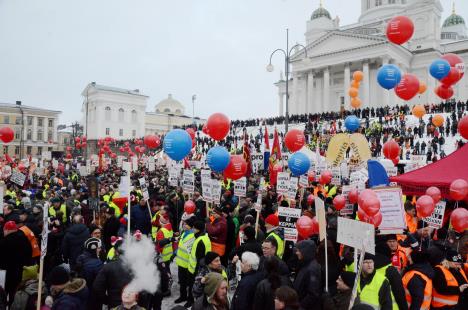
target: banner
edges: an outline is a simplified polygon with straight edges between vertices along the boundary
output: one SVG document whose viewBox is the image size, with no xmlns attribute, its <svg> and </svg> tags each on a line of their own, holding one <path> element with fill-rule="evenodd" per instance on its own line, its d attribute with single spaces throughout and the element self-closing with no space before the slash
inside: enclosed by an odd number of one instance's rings
<svg viewBox="0 0 468 310">
<path fill-rule="evenodd" d="M 446 206 L 446 202 L 444 201 L 439 201 L 436 205 L 433 212 L 430 216 L 423 219 L 428 225 L 430 227 L 437 229 L 441 228 L 443 224 L 443 219 Z"/>
<path fill-rule="evenodd" d="M 10 177 L 10 181 L 17 184 L 18 185 L 22 187 L 24 184 L 26 177 L 25 175 L 20 172 L 16 170 L 13 170 L 11 175 Z"/>
<path fill-rule="evenodd" d="M 218 204 L 220 203 L 221 193 L 222 188 L 221 183 L 219 180 L 213 179 L 211 184 L 212 192 L 212 197 L 213 203 Z"/>
<path fill-rule="evenodd" d="M 355 248 L 355 250 L 364 247 L 365 251 L 371 254 L 375 255 L 375 229 L 373 225 L 355 220 L 349 219 L 342 217 L 338 217 L 337 242 Z"/>
<path fill-rule="evenodd" d="M 234 182 L 234 195 L 240 197 L 246 197 L 247 185 L 247 181 L 246 177 L 242 177 Z"/>
<path fill-rule="evenodd" d="M 384 187 L 373 189 L 380 201 L 381 206 L 380 211 L 382 214 L 382 222 L 379 228 L 381 234 L 401 234 L 406 227 L 405 213 L 401 188 L 397 187 Z"/>
<path fill-rule="evenodd" d="M 301 209 L 290 208 L 284 207 L 278 207 L 279 228 L 280 227 L 284 228 L 284 241 L 290 241 L 297 242 L 298 232 L 296 226 L 297 221 L 301 215 Z"/>
<path fill-rule="evenodd" d="M 346 152 L 349 147 L 350 141 L 348 134 L 344 133 L 334 135 L 329 141 L 328 148 L 326 154 L 326 160 L 333 166 L 338 166 L 345 158 Z"/>
<path fill-rule="evenodd" d="M 184 169 L 183 174 L 183 180 L 182 184 L 183 190 L 185 193 L 193 194 L 194 193 L 195 181 L 195 177 L 193 171 L 188 169 Z"/>
<path fill-rule="evenodd" d="M 142 192 L 143 196 L 144 199 L 147 200 L 149 199 L 149 194 L 148 189 L 145 178 L 143 177 L 144 178 L 140 178 L 139 181 L 140 188 Z"/>
<path fill-rule="evenodd" d="M 287 172 L 280 172 L 278 173 L 277 182 L 277 193 L 280 195 L 286 195 L 288 191 L 289 187 L 290 174 Z"/>
<path fill-rule="evenodd" d="M 291 177 L 289 183 L 288 191 L 287 194 L 287 198 L 290 199 L 294 200 L 296 198 L 298 187 L 298 178 L 296 177 Z"/>
<path fill-rule="evenodd" d="M 350 136 L 350 146 L 351 150 L 353 153 L 353 157 L 359 162 L 365 162 L 370 159 L 371 159 L 371 153 L 368 141 L 365 136 L 359 133 L 355 133 Z"/>
</svg>

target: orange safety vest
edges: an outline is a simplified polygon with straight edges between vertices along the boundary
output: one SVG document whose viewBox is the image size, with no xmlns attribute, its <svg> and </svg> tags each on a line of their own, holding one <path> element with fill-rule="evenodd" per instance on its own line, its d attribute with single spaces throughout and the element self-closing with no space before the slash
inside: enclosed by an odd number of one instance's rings
<svg viewBox="0 0 468 310">
<path fill-rule="evenodd" d="M 23 227 L 19 228 L 24 234 L 27 238 L 31 246 L 32 250 L 32 258 L 39 257 L 41 254 L 41 252 L 39 248 L 38 243 L 34 234 L 27 226 L 21 226 Z"/>
<path fill-rule="evenodd" d="M 438 293 L 434 287 L 432 292 L 433 298 L 432 303 L 432 307 L 436 307 L 453 306 L 457 305 L 459 300 L 459 294 L 455 295 L 445 295 Z M 439 268 L 443 272 L 447 286 L 459 287 L 458 281 L 456 279 L 450 271 L 450 270 L 441 265 L 437 265 L 436 268 Z M 467 282 L 468 282 L 467 278 L 463 270 L 460 268 L 460 272 Z"/>
<path fill-rule="evenodd" d="M 405 213 L 406 222 L 410 233 L 415 233 L 417 230 L 417 218 L 410 215 L 411 214 Z"/>
<path fill-rule="evenodd" d="M 419 275 L 426 283 L 424 290 L 424 297 L 423 302 L 420 309 L 426 310 L 430 309 L 433 289 L 432 280 L 427 277 L 427 276 L 420 272 L 415 270 L 411 270 L 404 275 L 402 279 L 403 285 L 405 289 L 406 300 L 408 304 L 408 307 L 410 307 L 412 302 L 412 297 L 408 289 L 408 283 L 410 282 L 414 275 Z"/>
</svg>

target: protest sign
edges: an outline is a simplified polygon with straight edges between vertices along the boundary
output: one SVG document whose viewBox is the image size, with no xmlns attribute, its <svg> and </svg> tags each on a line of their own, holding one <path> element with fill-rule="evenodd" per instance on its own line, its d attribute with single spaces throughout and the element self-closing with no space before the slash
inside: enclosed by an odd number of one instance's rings
<svg viewBox="0 0 468 310">
<path fill-rule="evenodd" d="M 262 195 L 260 192 L 257 197 L 257 199 L 255 203 L 254 207 L 257 212 L 260 212 L 262 208 Z"/>
<path fill-rule="evenodd" d="M 370 253 L 375 255 L 375 229 L 373 225 L 355 220 L 349 219 L 342 217 L 338 217 L 337 242 L 357 249 L 362 248 L 364 243 L 364 248 L 366 252 Z"/>
<path fill-rule="evenodd" d="M 308 175 L 301 175 L 299 179 L 299 186 L 302 188 L 304 188 L 308 187 L 309 183 L 308 185 Z"/>
<path fill-rule="evenodd" d="M 343 185 L 342 188 L 342 194 L 345 198 L 346 199 L 346 203 L 344 208 L 340 210 L 340 215 L 349 215 L 353 214 L 354 205 L 350 203 L 349 204 L 348 196 L 351 190 L 355 188 L 354 186 L 348 185 Z"/>
<path fill-rule="evenodd" d="M 51 152 L 49 151 L 43 151 L 42 154 L 42 159 L 45 160 L 49 160 L 49 162 L 52 158 Z"/>
<path fill-rule="evenodd" d="M 0 214 L 3 214 L 3 205 L 4 193 L 4 189 L 3 185 L 0 185 Z"/>
<path fill-rule="evenodd" d="M 297 242 L 298 232 L 296 226 L 297 221 L 301 215 L 301 209 L 290 208 L 284 207 L 278 207 L 279 228 L 281 226 L 284 230 L 284 241 L 290 241 Z"/>
<path fill-rule="evenodd" d="M 89 192 L 88 195 L 88 204 L 90 209 L 94 210 L 98 210 L 99 200 L 99 183 L 97 178 L 93 176 L 89 176 L 87 179 L 87 184 Z"/>
<path fill-rule="evenodd" d="M 222 187 L 221 186 L 221 182 L 215 179 L 213 179 L 212 181 L 211 179 L 212 197 L 213 203 L 218 204 L 220 203 L 221 191 Z"/>
<path fill-rule="evenodd" d="M 262 153 L 252 153 L 250 157 L 251 161 L 253 167 L 256 167 L 257 170 L 264 170 L 264 154 Z"/>
<path fill-rule="evenodd" d="M 326 237 L 326 223 L 325 206 L 324 201 L 318 197 L 315 198 L 315 203 L 316 213 L 319 225 L 319 235 L 320 241 L 324 240 Z"/>
<path fill-rule="evenodd" d="M 147 200 L 149 199 L 149 194 L 148 189 L 145 178 L 143 177 L 144 178 L 140 178 L 139 181 L 140 188 L 142 192 L 143 196 L 144 199 Z"/>
<path fill-rule="evenodd" d="M 380 201 L 380 211 L 382 215 L 382 222 L 379 226 L 379 230 L 381 231 L 381 234 L 395 234 L 393 233 L 401 234 L 406 227 L 405 215 L 401 188 L 397 187 L 383 187 L 374 189 L 374 191 Z"/>
<path fill-rule="evenodd" d="M 331 168 L 332 176 L 331 184 L 338 186 L 342 185 L 341 184 L 341 171 L 340 167 L 336 166 L 335 166 Z"/>
<path fill-rule="evenodd" d="M 155 160 L 153 156 L 150 156 L 148 160 L 148 168 L 149 172 L 155 171 Z"/>
<path fill-rule="evenodd" d="M 266 190 L 266 185 L 264 177 L 261 177 L 260 179 L 259 190 L 262 192 Z"/>
<path fill-rule="evenodd" d="M 234 188 L 234 195 L 240 197 L 245 197 L 246 195 L 247 185 L 247 181 L 246 177 L 243 177 L 235 181 Z"/>
<path fill-rule="evenodd" d="M 439 201 L 436 205 L 433 212 L 430 216 L 423 219 L 425 223 L 427 223 L 429 227 L 434 227 L 432 228 L 438 229 L 442 227 L 444 214 L 446 206 L 446 202 L 444 201 Z"/>
<path fill-rule="evenodd" d="M 209 170 L 203 169 L 205 170 L 201 170 L 201 179 L 202 193 L 203 199 L 207 202 L 212 202 L 212 188 L 211 175 L 211 171 Z"/>
<path fill-rule="evenodd" d="M 26 176 L 20 172 L 16 170 L 13 170 L 11 175 L 10 177 L 10 181 L 17 184 L 17 185 L 22 186 L 23 186 L 26 178 Z"/>
<path fill-rule="evenodd" d="M 195 181 L 195 177 L 193 171 L 188 169 L 184 169 L 183 174 L 183 180 L 182 184 L 183 190 L 185 193 L 193 194 L 194 193 Z"/>
<path fill-rule="evenodd" d="M 279 172 L 277 178 L 277 192 L 279 195 L 283 195 L 287 194 L 289 187 L 290 174 L 286 172 Z"/>
<path fill-rule="evenodd" d="M 137 171 L 138 169 L 138 158 L 135 156 L 134 156 L 131 158 L 132 162 L 132 171 Z"/>
<path fill-rule="evenodd" d="M 170 167 L 168 171 L 169 176 L 168 178 L 168 182 L 170 186 L 176 187 L 180 184 L 178 184 L 178 180 L 180 175 L 180 170 L 176 169 L 172 167 Z"/>
<path fill-rule="evenodd" d="M 78 170 L 79 170 L 79 172 L 80 176 L 85 177 L 88 175 L 88 171 L 86 166 L 80 166 Z"/>
<path fill-rule="evenodd" d="M 297 192 L 298 188 L 298 178 L 296 177 L 291 177 L 289 183 L 289 185 L 287 195 L 288 199 L 295 199 L 296 197 Z"/>
</svg>

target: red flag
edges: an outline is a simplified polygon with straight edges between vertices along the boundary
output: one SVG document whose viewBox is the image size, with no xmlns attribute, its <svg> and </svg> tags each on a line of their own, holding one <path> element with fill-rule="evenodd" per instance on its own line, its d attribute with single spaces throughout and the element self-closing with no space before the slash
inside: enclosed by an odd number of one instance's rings
<svg viewBox="0 0 468 310">
<path fill-rule="evenodd" d="M 269 142 L 269 137 L 267 127 L 265 124 L 264 142 L 265 144 L 265 151 L 269 151 L 270 147 Z"/>
<path fill-rule="evenodd" d="M 247 166 L 246 177 L 250 177 L 252 170 L 251 154 L 250 149 L 248 136 L 246 131 L 244 134 L 243 157 L 247 164 Z"/>
<path fill-rule="evenodd" d="M 272 148 L 272 149 L 269 160 L 269 164 L 270 184 L 272 185 L 276 184 L 277 173 L 274 170 L 275 165 L 276 165 L 280 162 L 281 158 L 281 152 L 278 134 L 277 130 L 275 127 L 274 138 Z"/>
</svg>

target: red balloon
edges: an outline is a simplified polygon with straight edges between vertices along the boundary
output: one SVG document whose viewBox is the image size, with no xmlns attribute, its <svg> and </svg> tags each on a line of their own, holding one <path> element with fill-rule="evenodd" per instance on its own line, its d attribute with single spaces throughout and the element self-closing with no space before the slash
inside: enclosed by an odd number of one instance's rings
<svg viewBox="0 0 468 310">
<path fill-rule="evenodd" d="M 193 149 L 196 145 L 196 139 L 192 139 L 192 147 Z"/>
<path fill-rule="evenodd" d="M 370 189 L 365 189 L 360 193 L 359 194 L 358 199 L 358 203 L 361 208 L 364 204 L 364 201 L 373 197 L 377 197 L 374 191 Z"/>
<path fill-rule="evenodd" d="M 304 146 L 305 142 L 305 137 L 304 132 L 298 129 L 290 129 L 285 136 L 284 141 L 289 151 L 294 152 L 298 151 Z"/>
<path fill-rule="evenodd" d="M 375 216 L 380 210 L 380 200 L 376 197 L 378 196 L 370 196 L 365 199 L 364 199 L 362 204 L 361 207 L 366 214 L 371 217 Z"/>
<path fill-rule="evenodd" d="M 237 180 L 244 176 L 247 170 L 247 164 L 242 155 L 231 155 L 230 160 L 230 161 L 227 167 L 224 171 L 224 175 L 225 177 L 233 180 Z"/>
<path fill-rule="evenodd" d="M 134 152 L 130 151 L 129 150 L 128 155 L 130 157 L 132 157 L 136 154 Z"/>
<path fill-rule="evenodd" d="M 459 121 L 458 126 L 458 131 L 460 134 L 464 139 L 468 139 L 468 115 L 466 115 Z"/>
<path fill-rule="evenodd" d="M 66 155 L 66 159 L 72 159 L 72 154 L 71 153 L 67 153 Z"/>
<path fill-rule="evenodd" d="M 450 222 L 454 230 L 460 233 L 463 233 L 467 228 L 468 230 L 468 210 L 460 207 L 453 211 L 450 218 Z"/>
<path fill-rule="evenodd" d="M 451 67 L 455 67 L 459 72 L 461 75 L 462 78 L 464 74 L 464 63 L 463 59 L 459 56 L 455 54 L 451 53 L 449 53 L 442 56 L 440 57 L 443 59 L 444 59 L 448 61 Z"/>
<path fill-rule="evenodd" d="M 119 152 L 123 153 L 125 150 L 125 148 L 123 147 L 119 147 Z"/>
<path fill-rule="evenodd" d="M 127 141 L 125 142 L 124 143 L 125 146 L 129 146 L 130 144 L 131 143 Z"/>
<path fill-rule="evenodd" d="M 140 151 L 140 146 L 137 145 L 137 147 L 136 145 L 134 149 L 136 153 L 139 153 Z"/>
<path fill-rule="evenodd" d="M 412 36 L 414 32 L 414 25 L 412 21 L 408 17 L 404 16 L 396 16 L 389 21 L 387 25 L 386 32 L 388 40 L 393 43 L 401 45 L 409 40 Z"/>
<path fill-rule="evenodd" d="M 102 148 L 104 152 L 108 153 L 110 151 L 110 147 L 108 145 L 104 145 Z"/>
<path fill-rule="evenodd" d="M 332 178 L 332 172 L 328 170 L 324 170 L 326 171 L 322 171 L 320 177 L 319 182 L 320 184 L 325 185 L 331 182 Z"/>
<path fill-rule="evenodd" d="M 400 151 L 400 147 L 396 141 L 392 139 L 384 143 L 383 147 L 383 151 L 385 158 L 390 159 L 397 158 L 399 155 Z"/>
<path fill-rule="evenodd" d="M 75 137 L 75 143 L 77 143 L 81 142 L 81 138 L 79 137 Z"/>
<path fill-rule="evenodd" d="M 399 161 L 399 157 L 395 157 L 397 158 L 393 158 L 392 161 L 395 166 L 398 165 Z"/>
<path fill-rule="evenodd" d="M 143 146 L 140 146 L 139 151 L 140 153 L 144 153 L 146 150 L 147 149 Z"/>
<path fill-rule="evenodd" d="M 144 137 L 144 143 L 149 149 L 153 149 L 158 147 L 160 144 L 160 139 L 158 136 L 154 135 L 148 135 Z"/>
<path fill-rule="evenodd" d="M 207 135 L 209 135 L 208 130 L 208 128 L 206 124 L 204 124 L 202 128 L 202 132 Z"/>
<path fill-rule="evenodd" d="M 84 148 L 86 148 L 87 147 L 87 143 L 88 142 L 84 141 L 81 143 L 81 147 Z"/>
<path fill-rule="evenodd" d="M 71 146 L 67 146 L 66 149 L 66 151 L 70 152 L 72 149 L 72 147 Z"/>
<path fill-rule="evenodd" d="M 419 197 L 416 202 L 417 216 L 423 218 L 427 217 L 431 215 L 435 207 L 434 201 L 431 196 L 426 195 L 422 195 L 424 196 Z"/>
<path fill-rule="evenodd" d="M 210 137 L 217 141 L 223 140 L 228 134 L 230 129 L 230 122 L 229 118 L 225 115 L 221 113 L 215 113 L 210 116 L 207 121 L 206 126 L 207 124 L 208 133 Z"/>
<path fill-rule="evenodd" d="M 307 200 L 307 205 L 310 206 L 314 203 L 315 199 L 315 196 L 313 194 L 309 194 L 311 195 L 308 195 Z"/>
<path fill-rule="evenodd" d="M 342 195 L 337 195 L 333 200 L 333 204 L 336 210 L 338 210 L 338 211 L 344 208 L 346 204 L 346 198 Z"/>
<path fill-rule="evenodd" d="M 303 238 L 309 238 L 311 235 L 318 234 L 319 231 L 318 222 L 314 217 L 313 219 L 308 216 L 303 215 L 297 220 L 296 225 L 297 230 L 299 235 Z"/>
<path fill-rule="evenodd" d="M 468 194 L 468 183 L 466 180 L 462 179 L 458 179 L 453 181 L 450 185 L 450 197 L 455 200 L 458 201 L 463 200 Z"/>
<path fill-rule="evenodd" d="M 367 220 L 368 223 L 374 225 L 374 227 L 378 228 L 382 222 L 383 217 L 382 216 L 381 212 L 378 212 L 377 214 L 372 217 L 369 217 Z"/>
<path fill-rule="evenodd" d="M 352 204 L 354 204 L 358 202 L 359 194 L 359 193 L 357 189 L 353 189 L 349 192 L 348 197 L 348 201 Z"/>
<path fill-rule="evenodd" d="M 446 86 L 451 86 L 457 83 L 462 77 L 462 75 L 458 69 L 454 67 L 451 67 L 451 68 L 448 75 L 440 80 L 441 83 Z"/>
<path fill-rule="evenodd" d="M 82 146 L 82 144 L 80 143 L 76 143 L 75 146 L 77 149 L 81 148 Z"/>
<path fill-rule="evenodd" d="M 14 132 L 11 128 L 7 127 L 2 127 L 4 128 L 0 128 L 0 141 L 1 139 L 4 143 L 8 143 L 11 142 L 14 138 Z"/>
<path fill-rule="evenodd" d="M 186 131 L 190 136 L 192 140 L 195 138 L 195 132 L 193 128 L 187 128 Z"/>
<path fill-rule="evenodd" d="M 309 171 L 308 174 L 308 182 L 315 182 L 316 176 L 314 171 Z"/>
<path fill-rule="evenodd" d="M 193 214 L 195 212 L 196 208 L 196 207 L 195 203 L 191 200 L 187 200 L 184 205 L 184 211 L 188 214 Z"/>
<path fill-rule="evenodd" d="M 86 136 L 82 136 L 81 138 L 82 142 L 86 142 L 87 141 L 87 137 Z"/>
<path fill-rule="evenodd" d="M 433 200 L 435 205 L 436 204 L 441 200 L 441 192 L 437 187 L 433 186 L 431 187 L 429 187 L 426 191 L 426 195 L 430 196 Z"/>
<path fill-rule="evenodd" d="M 404 100 L 409 100 L 411 99 L 419 93 L 419 87 L 420 85 L 419 80 L 415 75 L 411 74 L 404 74 L 400 82 L 395 88 L 395 92 L 397 96 Z"/>
<path fill-rule="evenodd" d="M 108 143 L 112 141 L 112 138 L 108 136 L 104 138 L 104 141 Z"/>
<path fill-rule="evenodd" d="M 366 221 L 368 218 L 369 217 L 362 208 L 358 206 L 358 217 L 360 221 L 366 222 Z"/>
<path fill-rule="evenodd" d="M 114 159 L 115 158 L 118 156 L 114 153 L 112 153 L 111 152 L 110 157 Z"/>
<path fill-rule="evenodd" d="M 454 93 L 453 89 L 452 87 L 442 84 L 437 87 L 436 87 L 435 91 L 434 91 L 436 95 L 443 99 L 448 99 L 452 97 Z"/>
</svg>

